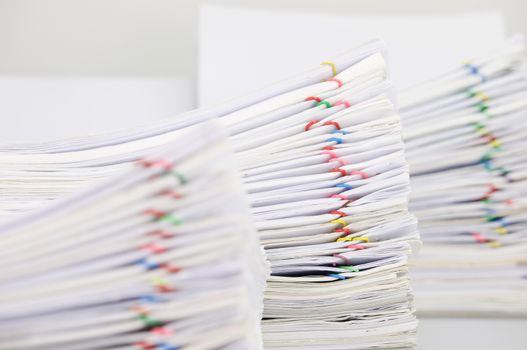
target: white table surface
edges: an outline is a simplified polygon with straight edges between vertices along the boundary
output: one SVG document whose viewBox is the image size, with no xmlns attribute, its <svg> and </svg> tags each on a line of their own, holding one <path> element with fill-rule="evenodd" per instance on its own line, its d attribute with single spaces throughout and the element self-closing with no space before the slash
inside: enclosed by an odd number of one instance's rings
<svg viewBox="0 0 527 350">
<path fill-rule="evenodd" d="M 505 319 L 483 318 L 420 318 L 418 332 L 418 350 L 523 350 L 527 349 L 527 319 Z"/>
</svg>

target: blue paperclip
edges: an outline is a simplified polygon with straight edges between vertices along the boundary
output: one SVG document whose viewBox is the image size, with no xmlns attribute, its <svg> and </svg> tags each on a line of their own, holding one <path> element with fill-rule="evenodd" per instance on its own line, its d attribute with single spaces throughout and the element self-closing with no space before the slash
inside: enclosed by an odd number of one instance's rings
<svg viewBox="0 0 527 350">
<path fill-rule="evenodd" d="M 342 144 L 343 142 L 344 141 L 340 138 L 332 137 L 324 141 L 327 142 L 336 142 L 338 144 Z"/>
<path fill-rule="evenodd" d="M 148 294 L 150 295 L 145 295 L 140 298 L 141 302 L 144 303 L 158 303 L 161 301 L 157 296 L 153 294 Z"/>
<path fill-rule="evenodd" d="M 338 183 L 340 184 L 336 184 L 335 187 L 343 188 L 347 190 L 349 190 L 353 189 L 353 186 L 350 185 L 346 183 Z"/>
<path fill-rule="evenodd" d="M 482 159 L 480 162 L 480 163 L 485 169 L 489 171 L 492 170 L 492 163 L 491 159 Z"/>
<path fill-rule="evenodd" d="M 328 274 L 327 276 L 335 278 L 342 280 L 345 280 L 346 278 L 346 277 L 339 274 Z"/>
<path fill-rule="evenodd" d="M 160 266 L 158 263 L 150 261 L 147 261 L 149 260 L 145 258 L 138 260 L 138 264 L 143 266 L 144 267 L 148 270 L 154 270 L 160 267 Z"/>
<path fill-rule="evenodd" d="M 351 133 L 349 132 L 344 130 L 338 129 L 331 131 L 332 134 L 339 134 L 346 135 Z"/>
<path fill-rule="evenodd" d="M 511 224 L 504 218 L 506 217 L 503 217 L 495 221 L 498 222 L 500 226 L 505 227 L 506 227 Z"/>
<path fill-rule="evenodd" d="M 469 62 L 468 62 L 463 65 L 469 70 L 470 74 L 480 77 L 482 83 L 486 82 L 486 77 L 482 74 L 481 73 L 478 67 Z"/>
<path fill-rule="evenodd" d="M 156 348 L 159 350 L 178 350 L 178 347 L 175 346 L 171 344 L 165 342 L 161 342 L 156 344 Z"/>
</svg>

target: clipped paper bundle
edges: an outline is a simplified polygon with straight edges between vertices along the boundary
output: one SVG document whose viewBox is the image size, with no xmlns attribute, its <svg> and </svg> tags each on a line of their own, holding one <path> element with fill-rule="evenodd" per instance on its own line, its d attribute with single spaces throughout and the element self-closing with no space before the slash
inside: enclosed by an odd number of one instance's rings
<svg viewBox="0 0 527 350">
<path fill-rule="evenodd" d="M 416 321 L 413 311 L 407 259 L 412 243 L 418 240 L 415 218 L 407 210 L 409 179 L 399 121 L 391 96 L 392 87 L 386 76 L 386 66 L 380 43 L 372 42 L 322 65 L 300 76 L 213 109 L 196 111 L 139 130 L 36 145 L 4 146 L 0 161 L 5 167 L 3 187 L 10 196 L 2 205 L 5 214 L 25 210 L 69 191 L 85 181 L 106 176 L 133 160 L 169 141 L 191 124 L 216 116 L 227 127 L 251 206 L 252 216 L 272 269 L 265 296 L 263 333 L 265 349 L 339 349 L 412 348 L 415 344 Z"/>
<path fill-rule="evenodd" d="M 504 47 L 485 58 L 471 61 L 439 78 L 402 93 L 401 98 L 401 110 L 407 154 L 412 176 L 411 208 L 418 218 L 424 246 L 413 263 L 413 283 L 416 290 L 416 309 L 423 314 L 470 315 L 527 315 L 527 281 L 526 277 L 527 247 L 527 75 L 525 69 L 525 50 L 522 40 L 516 36 Z"/>
<path fill-rule="evenodd" d="M 258 116 L 261 126 L 249 128 L 232 138 L 250 198 L 254 220 L 271 266 L 272 274 L 266 290 L 263 327 L 265 349 L 334 349 L 409 348 L 414 345 L 413 333 L 416 326 L 407 271 L 407 256 L 411 250 L 410 242 L 418 240 L 415 219 L 407 210 L 409 176 L 401 138 L 399 120 L 389 94 L 391 87 L 386 78 L 385 63 L 379 53 L 367 57 L 336 75 L 328 81 L 279 96 L 281 105 L 268 103 L 274 110 Z M 224 118 L 228 122 L 243 116 L 245 111 Z M 267 111 L 266 104 L 254 107 Z M 332 89 L 324 91 L 324 85 Z"/>
<path fill-rule="evenodd" d="M 0 349 L 51 349 L 55 350 L 98 349 L 262 349 L 260 321 L 267 266 L 253 229 L 239 176 L 233 169 L 229 153 L 217 125 L 204 125 L 198 130 L 193 130 L 166 147 L 166 151 L 153 158 L 146 158 L 113 177 L 58 201 L 44 209 L 18 219 L 0 228 L 0 259 L 2 266 L 0 278 Z"/>
</svg>

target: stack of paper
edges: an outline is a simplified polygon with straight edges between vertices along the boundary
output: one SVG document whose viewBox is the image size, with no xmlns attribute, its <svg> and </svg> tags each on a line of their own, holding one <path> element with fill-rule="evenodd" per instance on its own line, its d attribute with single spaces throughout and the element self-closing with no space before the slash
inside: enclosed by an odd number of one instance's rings
<svg viewBox="0 0 527 350">
<path fill-rule="evenodd" d="M 413 273 L 418 311 L 424 314 L 443 314 L 456 315 L 479 314 L 527 315 L 527 270 L 525 265 L 527 254 L 527 81 L 525 48 L 520 37 L 515 37 L 504 47 L 495 51 L 487 57 L 467 62 L 461 67 L 431 81 L 404 92 L 401 97 L 401 113 L 404 125 L 404 135 L 412 177 L 411 207 L 418 217 L 424 245 L 418 257 L 413 260 Z"/>
<path fill-rule="evenodd" d="M 53 143 L 4 147 L 0 159 L 4 167 L 2 187 L 9 195 L 2 208 L 5 214 L 23 210 L 66 193 L 88 180 L 108 176 L 126 163 L 170 141 L 185 128 L 198 121 L 217 116 L 222 124 L 227 126 L 251 206 L 252 216 L 271 265 L 272 274 L 266 290 L 263 328 L 265 349 L 337 349 L 410 348 L 414 346 L 416 325 L 407 268 L 407 257 L 418 238 L 415 218 L 407 210 L 409 179 L 399 121 L 392 99 L 392 85 L 387 79 L 386 66 L 380 42 L 372 42 L 322 65 L 302 75 L 248 96 L 209 110 L 198 110 L 166 122 L 138 130 Z"/>
<path fill-rule="evenodd" d="M 116 176 L 55 202 L 43 209 L 0 227 L 0 261 L 2 268 L 0 276 L 0 349 L 65 349 L 262 349 L 260 322 L 267 266 L 251 222 L 243 189 L 218 125 L 203 125 L 168 145 L 164 153 L 141 160 Z"/>
<path fill-rule="evenodd" d="M 281 96 L 283 106 L 259 117 L 259 127 L 244 127 L 243 131 L 232 137 L 251 201 L 253 216 L 272 269 L 266 292 L 263 327 L 265 349 L 353 349 L 413 347 L 416 323 L 412 311 L 410 288 L 406 267 L 411 248 L 408 241 L 417 240 L 416 221 L 407 211 L 408 171 L 404 156 L 399 121 L 389 97 L 390 88 L 381 54 L 373 54 L 335 76 L 331 82 L 335 88 L 325 92 L 302 89 Z M 241 130 L 244 124 L 239 122 L 240 113 L 227 116 L 223 119 Z"/>
</svg>

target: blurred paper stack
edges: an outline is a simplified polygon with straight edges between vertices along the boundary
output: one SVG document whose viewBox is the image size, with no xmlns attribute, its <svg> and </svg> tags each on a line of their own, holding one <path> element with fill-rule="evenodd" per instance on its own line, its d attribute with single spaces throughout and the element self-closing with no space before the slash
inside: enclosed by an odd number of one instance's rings
<svg viewBox="0 0 527 350">
<path fill-rule="evenodd" d="M 242 185 L 231 159 L 231 154 L 217 125 L 206 124 L 187 133 L 166 147 L 163 153 L 126 166 L 126 170 L 100 183 L 58 200 L 41 210 L 26 215 L 1 227 L 0 245 L 2 270 L 0 274 L 0 349 L 205 349 L 262 349 L 260 322 L 267 266 L 251 222 Z"/>
<path fill-rule="evenodd" d="M 413 262 L 412 276 L 416 294 L 416 306 L 419 313 L 435 315 L 527 315 L 527 93 L 526 52 L 521 38 L 515 36 L 505 46 L 494 51 L 487 57 L 468 61 L 461 67 L 446 73 L 442 76 L 402 93 L 400 101 L 407 155 L 412 175 L 411 209 L 417 216 L 424 246 Z"/>
<path fill-rule="evenodd" d="M 263 336 L 265 349 L 377 349 L 414 348 L 417 322 L 414 314 L 407 259 L 418 237 L 416 218 L 408 212 L 409 172 L 405 159 L 400 124 L 392 98 L 392 85 L 388 80 L 382 44 L 371 42 L 289 80 L 209 110 L 198 110 L 142 129 L 44 144 L 5 146 L 0 154 L 0 163 L 4 165 L 1 186 L 9 195 L 2 207 L 5 215 L 27 210 L 69 192 L 84 182 L 104 178 L 171 141 L 190 125 L 215 117 L 229 130 L 231 144 L 236 153 L 237 169 L 241 172 L 249 198 L 253 220 L 271 265 L 272 275 L 268 281 L 265 297 Z M 202 184 L 207 192 L 216 185 Z M 196 140 L 208 134 L 205 130 Z"/>
</svg>

